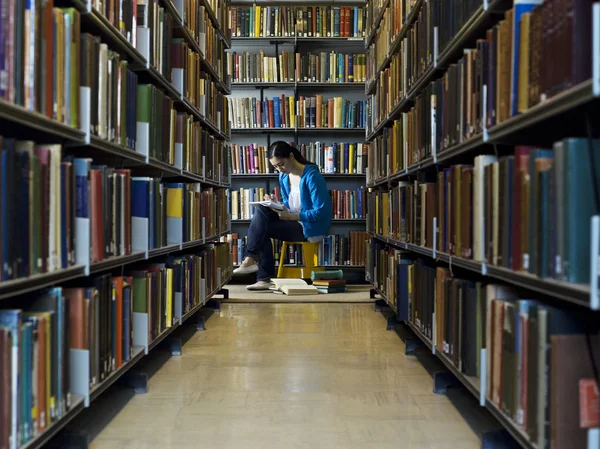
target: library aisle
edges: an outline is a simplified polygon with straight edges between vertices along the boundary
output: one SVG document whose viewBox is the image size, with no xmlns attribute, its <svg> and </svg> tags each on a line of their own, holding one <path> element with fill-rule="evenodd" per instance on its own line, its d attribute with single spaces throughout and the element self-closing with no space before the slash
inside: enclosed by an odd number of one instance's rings
<svg viewBox="0 0 600 449">
<path fill-rule="evenodd" d="M 171 357 L 149 381 L 148 393 L 135 396 L 90 444 L 91 449 L 189 449 L 201 447 L 216 449 L 242 448 L 279 449 L 295 448 L 318 449 L 423 449 L 480 448 L 480 441 L 445 395 L 433 395 L 433 379 L 417 358 L 404 355 L 404 344 L 395 332 L 385 331 L 385 318 L 370 304 L 338 304 L 223 304 L 220 313 L 209 319 L 206 331 L 196 333 L 184 346 L 181 357 Z"/>
</svg>

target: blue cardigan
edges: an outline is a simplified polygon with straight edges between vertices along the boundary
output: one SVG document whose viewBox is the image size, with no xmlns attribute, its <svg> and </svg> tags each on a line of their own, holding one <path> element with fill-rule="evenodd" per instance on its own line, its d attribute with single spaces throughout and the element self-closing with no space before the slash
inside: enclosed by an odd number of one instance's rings
<svg viewBox="0 0 600 449">
<path fill-rule="evenodd" d="M 307 163 L 301 176 L 299 188 L 300 190 L 301 210 L 299 216 L 303 226 L 305 238 L 328 234 L 331 222 L 332 210 L 332 206 L 330 197 L 324 177 L 320 173 L 318 166 Z M 279 183 L 282 196 L 283 204 L 289 209 L 288 199 L 290 191 L 289 175 L 280 172 L 279 179 Z"/>
</svg>

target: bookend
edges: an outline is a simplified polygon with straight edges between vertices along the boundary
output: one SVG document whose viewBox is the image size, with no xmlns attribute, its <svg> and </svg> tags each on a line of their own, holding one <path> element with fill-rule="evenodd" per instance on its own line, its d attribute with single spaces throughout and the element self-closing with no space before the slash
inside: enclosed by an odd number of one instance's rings
<svg viewBox="0 0 600 449">
<path fill-rule="evenodd" d="M 45 446 L 44 447 L 48 449 L 88 449 L 89 445 L 89 438 L 87 433 L 83 432 L 78 432 L 68 430 L 70 431 L 62 431 Z"/>
<path fill-rule="evenodd" d="M 446 394 L 448 389 L 459 384 L 455 377 L 450 371 L 445 370 L 443 371 L 437 371 L 433 373 L 434 386 L 433 391 L 436 394 Z"/>
<path fill-rule="evenodd" d="M 395 330 L 397 322 L 398 323 L 399 322 L 396 314 L 393 314 L 387 317 L 387 321 L 386 330 L 391 331 Z"/>
<path fill-rule="evenodd" d="M 147 393 L 148 389 L 148 375 L 144 372 L 130 370 L 122 376 L 122 383 L 128 386 L 134 390 L 135 394 L 143 394 Z"/>
<path fill-rule="evenodd" d="M 405 355 L 415 355 L 417 349 L 425 346 L 425 345 L 422 340 L 417 337 L 408 337 L 405 341 Z"/>
<path fill-rule="evenodd" d="M 519 449 L 520 445 L 515 441 L 506 429 L 500 428 L 501 429 L 496 429 L 485 432 L 481 435 L 481 449 Z"/>
<path fill-rule="evenodd" d="M 387 303 L 382 299 L 376 299 L 375 303 L 374 301 L 375 312 L 381 312 L 382 309 L 388 307 Z"/>
<path fill-rule="evenodd" d="M 180 325 L 182 324 L 183 310 L 183 300 L 182 293 L 180 292 L 175 292 L 174 295 L 174 307 L 173 318 L 174 322 L 176 322 Z"/>
<path fill-rule="evenodd" d="M 175 337 L 170 337 L 164 341 L 164 345 L 170 352 L 172 356 L 181 356 L 182 354 L 182 349 L 183 343 L 181 338 Z"/>
</svg>

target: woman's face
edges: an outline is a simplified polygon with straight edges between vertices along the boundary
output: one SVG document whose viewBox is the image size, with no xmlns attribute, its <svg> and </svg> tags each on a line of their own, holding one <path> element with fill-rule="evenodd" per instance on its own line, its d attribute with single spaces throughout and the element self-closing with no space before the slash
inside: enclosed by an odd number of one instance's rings
<svg viewBox="0 0 600 449">
<path fill-rule="evenodd" d="M 289 173 L 290 166 L 290 162 L 291 162 L 290 158 L 281 158 L 273 157 L 270 159 L 270 163 L 274 166 L 275 169 L 281 173 Z"/>
</svg>

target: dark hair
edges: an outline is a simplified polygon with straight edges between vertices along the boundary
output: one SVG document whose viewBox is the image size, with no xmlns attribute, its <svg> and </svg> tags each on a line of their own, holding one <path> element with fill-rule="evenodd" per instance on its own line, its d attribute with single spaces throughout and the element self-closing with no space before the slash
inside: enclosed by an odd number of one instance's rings
<svg viewBox="0 0 600 449">
<path fill-rule="evenodd" d="M 289 158 L 290 154 L 293 154 L 295 159 L 301 164 L 310 165 L 314 165 L 313 163 L 308 161 L 300 152 L 297 148 L 284 141 L 277 141 L 271 144 L 269 153 L 271 158 L 275 157 L 280 158 Z"/>
</svg>

